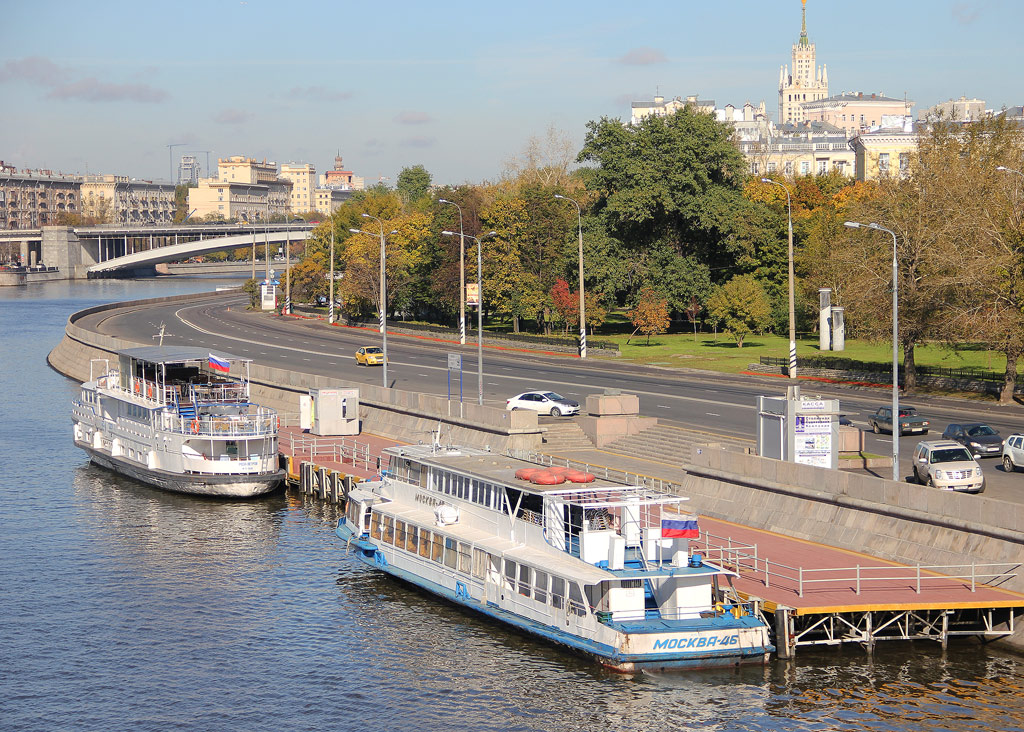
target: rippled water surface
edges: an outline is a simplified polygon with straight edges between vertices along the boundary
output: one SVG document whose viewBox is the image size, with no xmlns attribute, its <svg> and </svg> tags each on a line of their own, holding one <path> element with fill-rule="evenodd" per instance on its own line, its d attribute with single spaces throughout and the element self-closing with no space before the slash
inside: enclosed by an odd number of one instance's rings
<svg viewBox="0 0 1024 732">
<path fill-rule="evenodd" d="M 801 651 L 796 662 L 739 670 L 629 676 L 607 673 L 588 661 L 492 624 L 382 576 L 345 556 L 333 533 L 336 509 L 288 493 L 248 502 L 211 501 L 160 493 L 91 466 L 71 444 L 68 406 L 76 386 L 46 367 L 45 354 L 60 340 L 67 315 L 90 304 L 214 288 L 215 281 L 53 283 L 0 290 L 0 440 L 4 480 L 0 495 L 0 730 L 1024 730 L 1024 663 L 1019 657 L 961 642 L 944 653 L 934 644 L 882 645 L 872 660 L 858 649 Z"/>
</svg>

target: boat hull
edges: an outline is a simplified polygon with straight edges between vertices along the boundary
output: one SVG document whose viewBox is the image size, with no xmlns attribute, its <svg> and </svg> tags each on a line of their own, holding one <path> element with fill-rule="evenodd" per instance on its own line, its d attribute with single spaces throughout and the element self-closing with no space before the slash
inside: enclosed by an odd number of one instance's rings
<svg viewBox="0 0 1024 732">
<path fill-rule="evenodd" d="M 386 561 L 384 556 L 371 542 L 353 535 L 344 522 L 340 522 L 335 532 L 346 544 L 348 550 L 354 551 L 358 559 L 368 566 L 409 583 L 451 602 L 549 641 L 554 642 L 590 656 L 603 666 L 611 670 L 624 673 L 673 669 L 688 669 L 734 667 L 740 665 L 762 665 L 768 662 L 770 652 L 775 649 L 770 645 L 743 649 L 649 654 L 628 654 L 610 645 L 597 642 L 581 636 L 565 632 L 552 625 L 547 625 L 506 610 L 492 603 L 479 601 L 466 593 L 431 581 Z"/>
<path fill-rule="evenodd" d="M 117 473 L 157 488 L 171 492 L 195 495 L 231 498 L 247 498 L 266 494 L 278 488 L 283 482 L 285 471 L 279 470 L 267 473 L 251 474 L 204 474 L 178 473 L 156 469 L 151 469 L 133 462 L 115 457 L 77 441 L 76 445 L 87 453 L 93 463 Z"/>
</svg>

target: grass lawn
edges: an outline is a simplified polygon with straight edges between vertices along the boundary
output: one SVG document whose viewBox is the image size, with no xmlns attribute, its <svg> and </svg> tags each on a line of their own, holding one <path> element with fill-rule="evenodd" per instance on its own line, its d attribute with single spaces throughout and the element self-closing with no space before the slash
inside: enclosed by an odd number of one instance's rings
<svg viewBox="0 0 1024 732">
<path fill-rule="evenodd" d="M 750 363 L 757 363 L 760 356 L 786 357 L 788 353 L 788 338 L 774 335 L 748 336 L 740 349 L 729 335 L 698 333 L 696 342 L 692 333 L 677 333 L 651 337 L 649 346 L 645 336 L 634 336 L 626 346 L 627 335 L 597 335 L 593 338 L 618 343 L 621 353 L 621 359 L 640 364 L 687 367 L 734 373 L 744 371 Z M 938 345 L 928 345 L 914 349 L 916 364 L 952 368 L 971 366 L 1001 372 L 1005 369 L 1005 357 L 1001 354 L 966 345 L 957 351 Z M 874 343 L 847 339 L 845 351 L 824 354 L 883 364 L 891 364 L 892 356 L 891 344 L 883 342 Z M 818 339 L 797 340 L 797 357 L 819 356 Z M 902 364 L 903 355 L 901 350 L 899 357 Z"/>
</svg>

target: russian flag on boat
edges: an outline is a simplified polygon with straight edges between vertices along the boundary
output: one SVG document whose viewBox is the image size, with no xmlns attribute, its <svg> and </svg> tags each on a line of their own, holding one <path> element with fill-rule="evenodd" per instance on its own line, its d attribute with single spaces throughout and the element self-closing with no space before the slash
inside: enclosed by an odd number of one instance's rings
<svg viewBox="0 0 1024 732">
<path fill-rule="evenodd" d="M 226 373 L 230 372 L 230 365 L 229 361 L 219 358 L 211 353 L 208 359 L 208 364 L 211 369 L 215 371 Z"/>
<path fill-rule="evenodd" d="M 672 514 L 664 514 L 661 523 L 661 532 L 662 538 L 699 538 L 698 520 L 696 515 Z"/>
</svg>

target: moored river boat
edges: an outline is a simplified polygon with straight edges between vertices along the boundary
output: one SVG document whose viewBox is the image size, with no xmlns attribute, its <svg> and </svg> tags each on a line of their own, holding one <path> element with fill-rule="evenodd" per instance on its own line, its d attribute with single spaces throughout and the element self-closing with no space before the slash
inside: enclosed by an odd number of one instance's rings
<svg viewBox="0 0 1024 732">
<path fill-rule="evenodd" d="M 251 360 L 195 348 L 153 346 L 120 350 L 116 369 L 106 360 L 94 360 L 89 368 L 97 367 L 100 373 L 82 385 L 80 398 L 72 403 L 74 443 L 88 453 L 93 463 L 167 491 L 221 497 L 249 497 L 267 493 L 281 484 L 285 472 L 278 467 L 278 417 L 274 410 L 251 403 L 248 369 Z M 229 375 L 235 363 L 244 374 Z"/>
<path fill-rule="evenodd" d="M 688 540 L 696 533 L 695 518 L 679 511 L 684 497 L 645 487 L 620 484 L 575 471 L 544 469 L 539 465 L 468 448 L 443 448 L 435 445 L 386 448 L 390 464 L 380 481 L 362 483 L 349 493 L 346 512 L 335 532 L 363 562 L 467 608 L 594 657 L 605 666 L 622 672 L 764 663 L 773 650 L 764 619 L 749 605 L 741 602 L 730 584 L 735 573 L 688 552 Z"/>
</svg>

